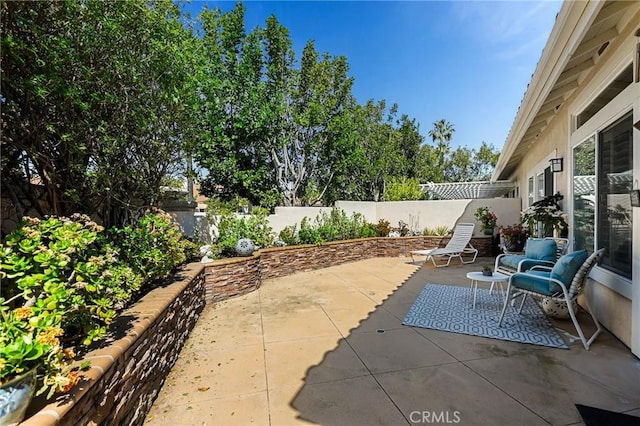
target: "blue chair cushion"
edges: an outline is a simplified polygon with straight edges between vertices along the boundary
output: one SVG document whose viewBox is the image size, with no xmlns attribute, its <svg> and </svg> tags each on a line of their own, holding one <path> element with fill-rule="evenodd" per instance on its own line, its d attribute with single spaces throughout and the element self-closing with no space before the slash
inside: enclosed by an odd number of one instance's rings
<svg viewBox="0 0 640 426">
<path fill-rule="evenodd" d="M 523 260 L 528 259 L 523 255 L 505 255 L 507 256 L 503 256 L 500 260 L 500 264 L 512 269 L 517 269 L 519 262 Z"/>
<path fill-rule="evenodd" d="M 548 261 L 552 262 L 556 260 L 557 252 L 557 244 L 555 240 L 551 239 L 537 239 L 529 238 L 526 245 L 525 252 L 525 256 L 530 259 Z"/>
<path fill-rule="evenodd" d="M 499 265 L 508 269 L 517 270 L 520 263 L 520 272 L 524 272 L 537 265 L 541 265 L 545 266 L 552 267 L 555 260 L 555 256 L 552 262 L 544 260 L 532 259 L 524 255 L 506 255 L 501 257 L 499 261 Z"/>
<path fill-rule="evenodd" d="M 511 282 L 512 286 L 537 293 L 550 296 L 557 292 L 554 287 L 560 287 L 555 284 L 551 285 L 552 284 L 549 280 L 550 272 L 544 271 L 537 271 L 529 271 L 525 274 L 519 273 L 514 274 L 511 278 Z"/>
<path fill-rule="evenodd" d="M 551 270 L 550 277 L 559 280 L 568 288 L 575 275 L 581 266 L 586 260 L 588 256 L 587 250 L 578 250 L 563 256 L 559 259 Z M 560 287 L 556 285 L 560 291 L 561 291 Z"/>
</svg>

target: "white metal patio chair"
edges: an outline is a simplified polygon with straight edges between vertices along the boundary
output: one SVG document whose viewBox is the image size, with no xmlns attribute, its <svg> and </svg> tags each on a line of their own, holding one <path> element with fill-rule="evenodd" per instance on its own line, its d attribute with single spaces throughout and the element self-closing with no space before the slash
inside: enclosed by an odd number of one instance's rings
<svg viewBox="0 0 640 426">
<path fill-rule="evenodd" d="M 475 224 L 471 223 L 461 223 L 455 226 L 453 235 L 444 248 L 439 248 L 423 250 L 417 250 L 411 251 L 412 262 L 415 262 L 414 255 L 423 256 L 427 256 L 425 262 L 431 259 L 435 267 L 440 267 L 449 266 L 451 259 L 457 257 L 463 263 L 471 263 L 475 262 L 478 252 L 470 242 L 474 230 Z M 473 255 L 472 261 L 463 261 L 462 254 Z M 446 258 L 447 262 L 443 264 L 437 264 L 435 258 Z"/>
<path fill-rule="evenodd" d="M 495 262 L 494 270 L 509 275 L 518 272 L 525 272 L 534 266 L 545 266 L 552 267 L 558 259 L 566 253 L 569 245 L 569 240 L 565 238 L 561 238 L 545 237 L 544 239 L 532 238 L 528 238 L 525 247 L 524 253 L 520 254 L 508 253 L 500 254 L 496 257 Z"/>
<path fill-rule="evenodd" d="M 522 301 L 517 313 L 521 312 L 527 296 L 546 297 L 561 303 L 566 303 L 571 319 L 582 343 L 587 351 L 591 344 L 600 333 L 602 329 L 590 306 L 587 298 L 584 299 L 587 311 L 590 315 L 597 329 L 588 340 L 577 320 L 574 308 L 574 303 L 583 291 L 588 281 L 588 276 L 591 270 L 603 256 L 604 249 L 600 249 L 586 258 L 586 251 L 582 250 L 562 256 L 552 268 L 541 266 L 536 266 L 526 272 L 519 272 L 512 275 L 509 280 L 506 297 L 499 321 L 498 326 L 502 326 L 502 322 L 512 293 L 518 293 L 522 295 Z"/>
</svg>

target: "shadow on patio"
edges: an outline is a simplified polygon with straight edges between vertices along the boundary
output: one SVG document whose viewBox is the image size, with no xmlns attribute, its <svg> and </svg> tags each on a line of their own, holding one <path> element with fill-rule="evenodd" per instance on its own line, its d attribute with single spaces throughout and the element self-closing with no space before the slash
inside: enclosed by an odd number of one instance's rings
<svg viewBox="0 0 640 426">
<path fill-rule="evenodd" d="M 303 386 L 291 401 L 291 406 L 299 413 L 297 418 L 318 424 L 369 424 L 446 423 L 475 424 L 583 424 L 575 403 L 640 416 L 640 363 L 623 344 L 606 331 L 598 337 L 590 351 L 585 351 L 579 340 L 575 341 L 566 333 L 560 332 L 570 349 L 566 350 L 426 329 L 402 326 L 401 322 L 426 283 L 470 286 L 465 273 L 479 269 L 484 259 L 479 259 L 474 265 L 457 265 L 437 269 L 428 264 L 418 270 L 340 341 L 336 349 L 326 354 L 322 362 L 308 369 Z M 552 320 L 558 329 L 576 333 L 570 320 Z M 581 312 L 580 321 L 589 333 L 593 327 L 585 312 Z M 355 356 L 364 368 L 353 369 L 348 361 Z"/>
</svg>

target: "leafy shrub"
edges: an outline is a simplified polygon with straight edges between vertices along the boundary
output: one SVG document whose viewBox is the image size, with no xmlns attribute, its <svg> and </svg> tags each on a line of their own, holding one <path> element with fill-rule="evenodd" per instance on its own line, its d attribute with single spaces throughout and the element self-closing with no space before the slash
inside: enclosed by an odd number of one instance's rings
<svg viewBox="0 0 640 426">
<path fill-rule="evenodd" d="M 375 230 L 368 224 L 367 224 L 362 228 L 361 233 L 361 238 L 365 238 L 376 237 L 377 235 Z"/>
<path fill-rule="evenodd" d="M 438 226 L 434 228 L 428 228 L 428 227 L 423 230 L 423 235 L 428 236 L 445 236 L 451 233 L 451 229 L 449 227 L 445 226 Z"/>
<path fill-rule="evenodd" d="M 301 244 L 321 244 L 327 241 L 321 238 L 320 233 L 317 228 L 316 228 L 311 224 L 309 219 L 306 217 L 301 220 L 300 229 L 298 233 L 298 239 Z"/>
<path fill-rule="evenodd" d="M 26 301 L 30 301 L 34 315 L 47 311 L 63 313 L 61 325 L 64 330 L 74 329 L 85 336 L 87 344 L 104 336 L 107 326 L 115 316 L 114 302 L 120 301 L 122 282 L 118 282 L 118 278 L 131 279 L 133 283 L 139 282 L 135 274 L 123 267 L 115 276 L 109 269 L 117 263 L 114 252 L 107 246 L 104 250 L 99 244 L 99 234 L 103 229 L 85 216 L 75 215 L 70 218 L 51 217 L 44 220 L 29 217 L 8 237 L 1 253 L 3 290 L 13 298 L 21 294 Z"/>
<path fill-rule="evenodd" d="M 108 326 L 116 315 L 114 304 L 124 298 L 121 290 L 126 284 L 139 282 L 139 277 L 124 265 L 114 269 L 117 261 L 112 250 L 99 244 L 99 234 L 104 230 L 85 216 L 74 215 L 70 218 L 62 217 L 52 217 L 45 219 L 27 218 L 8 236 L 0 252 L 0 277 L 2 281 L 2 295 L 0 302 L 2 321 L 0 340 L 0 382 L 10 379 L 14 376 L 35 367 L 42 376 L 42 386 L 38 393 L 50 390 L 49 396 L 55 391 L 63 391 L 77 383 L 78 376 L 68 367 L 74 355 L 72 350 L 63 349 L 61 341 L 64 337 L 80 337 L 85 345 L 104 337 Z"/>
<path fill-rule="evenodd" d="M 49 396 L 58 391 L 67 391 L 77 383 L 79 376 L 71 367 L 71 362 L 75 356 L 73 348 L 63 346 L 72 343 L 81 348 L 105 337 L 109 325 L 116 316 L 116 311 L 126 306 L 145 279 L 165 277 L 186 259 L 185 250 L 189 246 L 170 216 L 161 211 L 153 211 L 144 216 L 135 227 L 111 230 L 105 234 L 104 229 L 85 216 L 76 214 L 70 217 L 26 218 L 6 239 L 0 250 L 0 277 L 2 281 L 0 300 L 0 383 L 10 380 L 17 375 L 34 367 L 38 369 L 41 386 L 39 394 L 49 389 Z"/>
<path fill-rule="evenodd" d="M 330 241 L 345 240 L 366 237 L 371 237 L 376 235 L 374 225 L 367 224 L 363 216 L 359 213 L 355 213 L 350 217 L 342 210 L 338 208 L 334 208 L 329 212 L 323 211 L 318 214 L 313 222 L 307 216 L 301 221 L 299 230 L 296 234 L 296 225 L 287 227 L 280 232 L 280 239 L 289 245 L 294 244 L 322 244 Z"/>
<path fill-rule="evenodd" d="M 383 219 L 380 219 L 377 224 L 370 224 L 367 226 L 371 228 L 375 231 L 375 236 L 382 237 L 387 237 L 391 231 L 390 222 Z"/>
<path fill-rule="evenodd" d="M 154 209 L 147 212 L 138 222 L 135 227 L 129 226 L 120 229 L 116 228 L 109 230 L 108 239 L 113 242 L 113 247 L 117 252 L 120 259 L 123 263 L 133 268 L 135 272 L 141 275 L 147 280 L 166 278 L 174 271 L 176 267 L 186 261 L 185 250 L 188 244 L 183 236 L 179 226 L 170 215 L 158 209 Z"/>
<path fill-rule="evenodd" d="M 279 239 L 287 245 L 297 245 L 301 243 L 298 237 L 297 225 L 295 224 L 291 226 L 287 226 L 279 232 Z"/>
<path fill-rule="evenodd" d="M 385 201 L 394 201 L 417 200 L 425 199 L 425 193 L 420 187 L 419 180 L 415 178 L 409 178 L 403 177 L 401 178 L 393 178 L 388 181 L 385 186 L 385 190 L 383 196 Z"/>
<path fill-rule="evenodd" d="M 76 372 L 72 371 L 71 364 L 75 354 L 67 349 L 62 347 L 60 339 L 63 334 L 61 326 L 62 318 L 61 312 L 43 310 L 38 307 L 22 307 L 11 309 L 4 305 L 4 299 L 0 297 L 0 357 L 2 364 L 0 371 L 0 384 L 10 381 L 16 376 L 34 369 L 42 380 L 41 386 L 35 394 L 40 394 L 49 389 L 48 397 L 52 396 L 54 392 L 67 390 L 79 381 L 79 377 Z"/>
<path fill-rule="evenodd" d="M 239 239 L 244 238 L 249 238 L 258 247 L 268 247 L 273 245 L 273 240 L 272 229 L 269 225 L 267 220 L 268 210 L 259 207 L 253 209 L 251 214 L 246 217 L 238 217 L 234 214 L 224 214 L 217 219 L 218 235 L 216 243 L 216 248 L 218 253 L 224 256 L 236 256 L 235 247 Z"/>
<path fill-rule="evenodd" d="M 185 256 L 185 263 L 195 262 L 199 261 L 201 257 L 200 248 L 203 244 L 200 243 L 189 238 L 184 238 L 182 242 Z"/>
</svg>

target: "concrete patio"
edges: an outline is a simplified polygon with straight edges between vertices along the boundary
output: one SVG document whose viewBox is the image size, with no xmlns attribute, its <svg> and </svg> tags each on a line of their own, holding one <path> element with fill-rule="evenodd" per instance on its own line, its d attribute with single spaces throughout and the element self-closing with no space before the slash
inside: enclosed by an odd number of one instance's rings
<svg viewBox="0 0 640 426">
<path fill-rule="evenodd" d="M 450 267 L 437 269 L 429 264 L 412 264 L 408 258 L 375 258 L 266 281 L 258 291 L 206 307 L 146 420 L 147 425 L 283 425 L 306 424 L 337 425 L 392 425 L 454 423 L 465 425 L 509 424 L 530 425 L 563 425 L 584 424 L 575 403 L 640 416 L 640 361 L 608 331 L 600 335 L 589 350 L 561 332 L 571 350 L 565 350 L 404 326 L 400 323 L 426 283 L 470 286 L 465 273 L 479 269 L 483 263 L 493 263 L 493 259 L 479 259 L 472 265 L 460 265 L 454 261 Z M 571 321 L 553 321 L 558 328 L 574 332 Z M 581 319 L 587 330 L 593 329 L 583 311 Z"/>
</svg>

